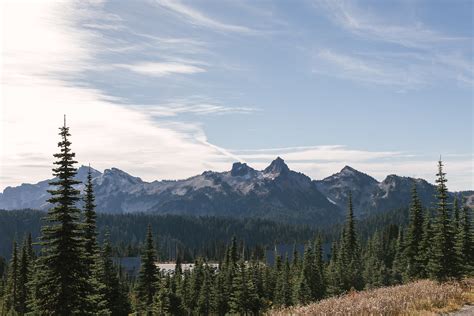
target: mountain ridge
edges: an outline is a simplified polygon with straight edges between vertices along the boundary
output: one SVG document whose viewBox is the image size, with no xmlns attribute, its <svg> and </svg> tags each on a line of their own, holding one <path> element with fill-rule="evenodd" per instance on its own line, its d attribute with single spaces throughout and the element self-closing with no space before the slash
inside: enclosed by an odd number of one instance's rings
<svg viewBox="0 0 474 316">
<path fill-rule="evenodd" d="M 103 173 L 91 167 L 98 212 L 115 213 L 151 212 L 163 214 L 179 214 L 229 216 L 238 217 L 258 217 L 287 222 L 321 225 L 342 220 L 346 209 L 348 193 L 352 192 L 355 212 L 357 216 L 362 217 L 375 212 L 384 212 L 391 209 L 407 207 L 410 201 L 412 184 L 416 182 L 420 197 L 425 207 L 434 201 L 435 186 L 422 179 L 416 179 L 389 174 L 381 183 L 369 175 L 348 166 L 343 167 L 341 171 L 321 180 L 314 180 L 304 174 L 291 170 L 282 158 L 278 157 L 262 170 L 256 170 L 242 162 L 235 162 L 229 171 L 219 172 L 209 171 L 181 180 L 166 180 L 147 182 L 117 168 L 105 169 Z M 49 179 L 33 184 L 25 184 L 15 187 L 7 187 L 0 195 L 0 208 L 9 210 L 25 208 L 46 209 L 50 206 L 46 201 L 49 196 L 47 192 Z M 89 166 L 78 167 L 77 180 L 85 182 Z M 83 190 L 83 183 L 77 188 Z"/>
</svg>

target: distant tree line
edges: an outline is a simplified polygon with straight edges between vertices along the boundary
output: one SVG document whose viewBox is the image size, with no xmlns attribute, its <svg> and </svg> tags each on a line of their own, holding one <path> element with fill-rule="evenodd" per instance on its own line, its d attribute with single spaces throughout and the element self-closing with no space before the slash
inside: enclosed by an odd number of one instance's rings
<svg viewBox="0 0 474 316">
<path fill-rule="evenodd" d="M 423 278 L 432 278 L 440 282 L 474 275 L 474 246 L 471 209 L 457 199 L 452 206 L 448 201 L 445 175 L 441 160 L 438 165 L 437 182 L 437 205 L 434 215 L 422 207 L 414 184 L 406 229 L 398 225 L 388 225 L 372 233 L 365 243 L 361 237 L 354 213 L 351 196 L 349 195 L 346 220 L 337 239 L 333 242 L 329 258 L 325 258 L 321 234 L 306 243 L 302 257 L 295 248 L 292 258 L 276 253 L 275 265 L 268 265 L 258 252 L 246 253 L 247 247 L 233 238 L 220 257 L 218 268 L 213 268 L 204 257 L 196 259 L 194 269 L 183 271 L 181 264 L 183 253 L 178 253 L 174 274 L 165 273 L 158 268 L 156 242 L 153 236 L 152 225 L 148 225 L 145 241 L 141 251 L 141 268 L 136 280 L 129 279 L 113 261 L 110 234 L 106 233 L 101 244 L 97 239 L 97 222 L 92 181 L 90 173 L 86 185 L 83 209 L 77 209 L 76 204 L 81 198 L 80 193 L 75 187 L 75 156 L 70 147 L 68 126 L 60 127 L 61 141 L 55 163 L 50 202 L 54 205 L 48 212 L 41 230 L 38 255 L 34 249 L 31 235 L 27 235 L 20 248 L 14 241 L 8 269 L 0 260 L 0 270 L 6 270 L 6 282 L 1 286 L 0 315 L 125 315 L 132 313 L 139 315 L 224 315 L 228 314 L 257 315 L 273 307 L 305 304 L 350 291 L 401 283 Z"/>
</svg>

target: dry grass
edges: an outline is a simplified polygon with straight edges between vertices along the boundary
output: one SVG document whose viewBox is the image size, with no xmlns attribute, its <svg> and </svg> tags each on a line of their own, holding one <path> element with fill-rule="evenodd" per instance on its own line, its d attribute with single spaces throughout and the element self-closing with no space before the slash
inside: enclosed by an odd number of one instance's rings
<svg viewBox="0 0 474 316">
<path fill-rule="evenodd" d="M 451 312 L 456 310 L 468 303 L 474 303 L 474 277 L 460 282 L 450 282 L 442 284 L 427 280 L 419 281 L 403 285 L 382 288 L 359 292 L 353 292 L 339 297 L 329 298 L 316 303 L 305 306 L 270 311 L 268 315 L 387 315 L 421 315 L 425 316 Z"/>
</svg>

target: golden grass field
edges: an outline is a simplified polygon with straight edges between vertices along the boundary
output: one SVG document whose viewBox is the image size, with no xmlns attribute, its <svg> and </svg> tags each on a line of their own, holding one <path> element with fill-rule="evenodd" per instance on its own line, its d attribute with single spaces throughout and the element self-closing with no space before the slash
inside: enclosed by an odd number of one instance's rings
<svg viewBox="0 0 474 316">
<path fill-rule="evenodd" d="M 342 296 L 325 299 L 315 303 L 306 306 L 294 307 L 269 311 L 268 315 L 380 315 L 418 315 L 423 316 L 444 314 L 456 311 L 466 304 L 474 304 L 474 278 L 470 278 L 459 282 L 449 282 L 441 284 L 428 280 L 423 280 L 403 285 L 394 286 L 358 292 L 352 292 Z"/>
</svg>

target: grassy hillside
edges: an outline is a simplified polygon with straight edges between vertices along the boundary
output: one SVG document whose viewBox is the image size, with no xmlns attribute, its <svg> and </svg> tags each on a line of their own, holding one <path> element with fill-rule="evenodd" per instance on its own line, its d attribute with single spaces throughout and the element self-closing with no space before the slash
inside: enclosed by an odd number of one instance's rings
<svg viewBox="0 0 474 316">
<path fill-rule="evenodd" d="M 352 292 L 342 296 L 326 299 L 319 302 L 305 306 L 274 310 L 270 311 L 267 315 L 384 315 L 434 315 L 454 311 L 469 303 L 474 303 L 474 277 L 460 282 L 452 282 L 440 284 L 429 280 L 423 280 L 407 284 L 358 292 Z"/>
</svg>

